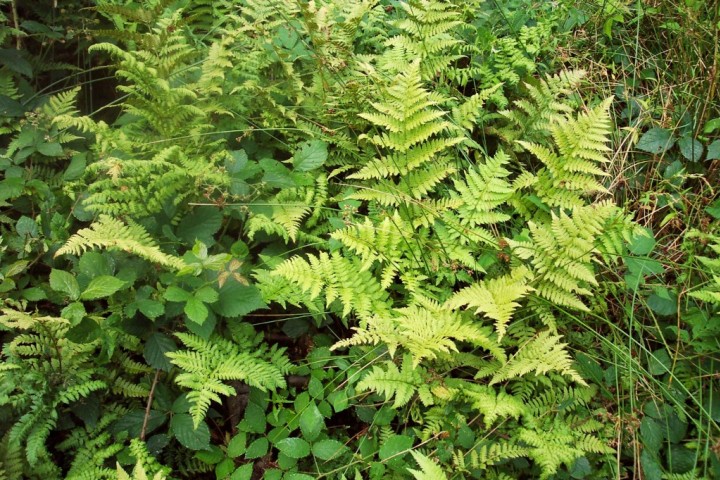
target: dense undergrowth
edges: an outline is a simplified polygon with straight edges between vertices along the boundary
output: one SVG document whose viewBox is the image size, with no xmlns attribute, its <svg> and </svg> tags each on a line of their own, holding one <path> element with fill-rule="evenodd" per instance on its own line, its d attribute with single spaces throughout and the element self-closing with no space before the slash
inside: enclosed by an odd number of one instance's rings
<svg viewBox="0 0 720 480">
<path fill-rule="evenodd" d="M 717 100 L 720 12 L 717 1 L 470 1 L 82 0 L 66 2 L 0 0 L 0 148 L 0 337 L 0 479 L 393 479 L 608 479 L 707 479 L 720 477 L 720 357 L 720 202 L 716 190 L 720 152 L 720 105 Z"/>
</svg>

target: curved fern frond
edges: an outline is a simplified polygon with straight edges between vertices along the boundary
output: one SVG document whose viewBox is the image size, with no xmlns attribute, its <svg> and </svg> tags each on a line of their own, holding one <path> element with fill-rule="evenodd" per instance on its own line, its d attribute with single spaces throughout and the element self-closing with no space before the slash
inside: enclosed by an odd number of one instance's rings
<svg viewBox="0 0 720 480">
<path fill-rule="evenodd" d="M 81 229 L 74 235 L 55 253 L 56 257 L 61 255 L 68 254 L 80 255 L 88 250 L 97 248 L 120 249 L 139 256 L 151 262 L 179 270 L 185 267 L 185 263 L 181 258 L 167 254 L 161 251 L 152 238 L 142 226 L 134 223 L 125 224 L 121 221 L 106 215 L 100 215 L 97 221 L 89 228 Z"/>
</svg>

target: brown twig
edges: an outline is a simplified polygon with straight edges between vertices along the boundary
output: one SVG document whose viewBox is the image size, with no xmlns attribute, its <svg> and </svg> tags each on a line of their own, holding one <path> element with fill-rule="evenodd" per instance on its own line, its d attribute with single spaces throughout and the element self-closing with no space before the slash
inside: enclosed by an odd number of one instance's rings
<svg viewBox="0 0 720 480">
<path fill-rule="evenodd" d="M 144 441 L 151 408 L 153 400 L 155 388 L 158 382 L 161 370 L 157 368 L 155 376 L 152 383 L 147 402 L 143 422 L 142 428 L 140 434 L 140 440 Z"/>
<path fill-rule="evenodd" d="M 13 19 L 14 27 L 16 31 L 16 50 L 22 50 L 22 41 L 20 35 L 19 20 L 17 8 L 16 0 L 11 0 L 11 7 Z"/>
</svg>

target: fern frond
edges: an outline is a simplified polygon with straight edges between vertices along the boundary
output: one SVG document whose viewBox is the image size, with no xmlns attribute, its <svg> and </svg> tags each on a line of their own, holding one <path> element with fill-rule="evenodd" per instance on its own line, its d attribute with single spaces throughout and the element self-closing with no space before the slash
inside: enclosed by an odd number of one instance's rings
<svg viewBox="0 0 720 480">
<path fill-rule="evenodd" d="M 100 215 L 97 221 L 89 228 L 81 229 L 74 235 L 55 253 L 55 257 L 66 254 L 80 255 L 88 250 L 97 248 L 120 249 L 139 256 L 151 262 L 179 270 L 186 266 L 184 261 L 180 258 L 162 252 L 151 237 L 143 227 L 135 223 L 125 224 L 121 221 L 106 215 Z"/>
<path fill-rule="evenodd" d="M 522 266 L 512 270 L 510 274 L 505 276 L 488 280 L 474 284 L 459 291 L 446 301 L 445 306 L 450 309 L 457 309 L 464 306 L 468 308 L 476 308 L 475 313 L 478 314 L 482 313 L 495 321 L 495 326 L 498 336 L 498 341 L 502 340 L 506 332 L 506 325 L 510 320 L 516 308 L 521 305 L 517 302 L 534 290 L 527 284 L 531 277 L 530 271 Z"/>
<path fill-rule="evenodd" d="M 413 450 L 411 453 L 413 457 L 420 467 L 420 471 L 412 469 L 407 469 L 413 476 L 417 480 L 446 480 L 447 477 L 440 466 L 436 464 L 433 460 L 419 452 Z"/>
<path fill-rule="evenodd" d="M 190 390 L 187 396 L 191 404 L 190 413 L 196 428 L 204 418 L 212 402 L 221 402 L 221 395 L 226 396 L 235 395 L 235 389 L 223 382 L 235 380 L 245 382 L 264 391 L 270 389 L 283 388 L 287 385 L 283 374 L 287 373 L 286 366 L 282 363 L 265 361 L 262 357 L 268 352 L 264 349 L 245 351 L 236 343 L 215 335 L 208 340 L 191 334 L 177 333 L 176 335 L 189 350 L 180 350 L 166 354 L 172 363 L 181 369 L 182 373 L 176 377 L 176 383 Z"/>
<path fill-rule="evenodd" d="M 377 393 L 385 396 L 388 401 L 394 397 L 393 408 L 399 408 L 407 404 L 418 390 L 428 388 L 423 377 L 424 370 L 422 368 L 413 366 L 411 357 L 407 355 L 403 358 L 400 370 L 392 361 L 384 362 L 385 369 L 380 366 L 376 366 L 361 379 L 356 386 L 357 390 L 362 391 L 371 390 Z"/>
<path fill-rule="evenodd" d="M 521 347 L 493 376 L 490 383 L 494 384 L 515 378 L 521 377 L 531 372 L 540 375 L 550 372 L 557 372 L 570 378 L 581 385 L 588 385 L 572 367 L 572 360 L 565 348 L 566 344 L 559 343 L 561 336 L 551 335 L 549 331 L 542 331 L 532 340 Z"/>
</svg>

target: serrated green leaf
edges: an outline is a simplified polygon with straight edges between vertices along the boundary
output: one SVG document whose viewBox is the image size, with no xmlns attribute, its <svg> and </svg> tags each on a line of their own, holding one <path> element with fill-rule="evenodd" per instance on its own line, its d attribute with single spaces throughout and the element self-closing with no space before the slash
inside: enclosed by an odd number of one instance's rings
<svg viewBox="0 0 720 480">
<path fill-rule="evenodd" d="M 168 287 L 163 296 L 166 300 L 174 302 L 184 302 L 191 298 L 192 298 L 192 294 L 178 287 L 173 285 L 173 286 Z"/>
<path fill-rule="evenodd" d="M 227 449 L 227 455 L 232 458 L 238 457 L 242 455 L 246 452 L 246 448 L 247 434 L 244 432 L 240 432 L 232 438 L 228 444 Z"/>
<path fill-rule="evenodd" d="M 219 296 L 218 292 L 210 286 L 205 286 L 195 292 L 194 295 L 196 298 L 205 303 L 213 303 L 218 300 Z"/>
<path fill-rule="evenodd" d="M 669 372 L 672 365 L 672 360 L 669 355 L 666 349 L 662 348 L 651 353 L 648 357 L 648 371 L 653 375 L 662 375 Z"/>
<path fill-rule="evenodd" d="M 192 418 L 189 414 L 181 413 L 173 415 L 171 423 L 171 431 L 181 445 L 191 450 L 205 450 L 210 448 L 210 434 L 208 426 L 205 422 L 201 422 L 196 430 L 194 426 Z"/>
<path fill-rule="evenodd" d="M 304 172 L 313 170 L 322 166 L 328 157 L 327 144 L 320 140 L 313 140 L 302 145 L 295 153 L 293 157 L 293 163 L 295 170 Z"/>
<path fill-rule="evenodd" d="M 683 157 L 692 162 L 697 162 L 701 159 L 704 152 L 704 148 L 702 144 L 696 139 L 687 136 L 682 138 L 678 142 L 678 146 Z"/>
<path fill-rule="evenodd" d="M 230 477 L 230 480 L 249 480 L 252 478 L 253 470 L 253 463 L 248 463 L 239 467 L 234 471 Z"/>
<path fill-rule="evenodd" d="M 126 282 L 115 277 L 104 275 L 93 278 L 87 288 L 83 292 L 80 297 L 83 300 L 93 300 L 106 297 L 111 295 L 123 288 L 126 284 Z"/>
<path fill-rule="evenodd" d="M 177 346 L 173 340 L 167 335 L 160 333 L 154 333 L 149 336 L 144 346 L 143 355 L 148 364 L 154 368 L 169 372 L 172 366 L 165 354 L 169 352 L 173 352 L 177 350 Z"/>
<path fill-rule="evenodd" d="M 202 242 L 209 247 L 215 243 L 214 236 L 219 230 L 222 224 L 222 212 L 217 208 L 209 206 L 202 206 L 185 216 L 178 226 L 176 235 L 188 244 L 194 244 L 197 239 Z"/>
<path fill-rule="evenodd" d="M 246 459 L 254 459 L 262 457 L 266 455 L 269 447 L 269 443 L 267 438 L 262 437 L 257 439 L 250 444 L 247 449 L 245 456 Z"/>
<path fill-rule="evenodd" d="M 656 420 L 648 416 L 643 418 L 640 427 L 640 439 L 644 447 L 656 454 L 658 453 L 662 445 L 664 438 L 664 430 L 661 424 Z"/>
<path fill-rule="evenodd" d="M 379 457 L 381 460 L 385 460 L 410 450 L 413 444 L 413 440 L 411 437 L 404 435 L 390 435 L 381 446 L 379 450 Z"/>
<path fill-rule="evenodd" d="M 37 146 L 38 152 L 45 156 L 54 157 L 58 157 L 63 156 L 64 153 L 62 147 L 59 143 L 53 142 L 51 143 L 42 143 Z"/>
<path fill-rule="evenodd" d="M 243 285 L 237 282 L 228 282 L 219 290 L 219 301 L 213 305 L 213 309 L 220 315 L 227 317 L 238 317 L 267 306 L 263 300 L 262 295 L 256 287 Z"/>
<path fill-rule="evenodd" d="M 349 451 L 348 447 L 339 441 L 331 439 L 326 439 L 314 443 L 312 447 L 312 452 L 315 457 L 322 460 L 331 460 L 339 457 L 346 452 Z"/>
<path fill-rule="evenodd" d="M 310 441 L 314 441 L 318 436 L 325 426 L 323 417 L 315 403 L 311 402 L 304 410 L 300 416 L 299 424 L 304 438 Z"/>
<path fill-rule="evenodd" d="M 658 154 L 663 153 L 670 149 L 674 145 L 675 141 L 670 130 L 656 127 L 650 129 L 641 137 L 636 146 L 638 150 L 644 151 L 649 153 Z"/>
<path fill-rule="evenodd" d="M 50 275 L 50 287 L 55 291 L 67 294 L 72 300 L 77 300 L 80 295 L 80 291 L 78 283 L 75 277 L 68 272 L 60 270 L 52 269 Z"/>
<path fill-rule="evenodd" d="M 295 472 L 290 472 L 283 477 L 283 480 L 315 480 L 315 478 L 309 475 L 301 473 Z"/>
<path fill-rule="evenodd" d="M 311 450 L 308 442 L 300 438 L 294 437 L 289 437 L 280 441 L 275 445 L 278 450 L 290 458 L 297 459 L 303 458 L 309 455 Z"/>
<path fill-rule="evenodd" d="M 716 140 L 710 144 L 707 148 L 707 152 L 706 161 L 720 159 L 720 140 Z"/>
<path fill-rule="evenodd" d="M 165 307 L 163 303 L 154 300 L 148 299 L 139 299 L 135 302 L 138 308 L 142 314 L 151 319 L 154 320 L 163 314 L 165 310 Z"/>
<path fill-rule="evenodd" d="M 193 297 L 188 299 L 185 304 L 184 311 L 188 318 L 194 322 L 198 324 L 202 325 L 207 318 L 208 314 L 208 310 L 206 306 L 202 301 L 198 299 Z"/>
<path fill-rule="evenodd" d="M 648 255 L 653 249 L 656 243 L 652 231 L 647 228 L 643 228 L 642 233 L 638 232 L 634 234 L 630 242 L 629 249 L 634 255 Z"/>
</svg>

